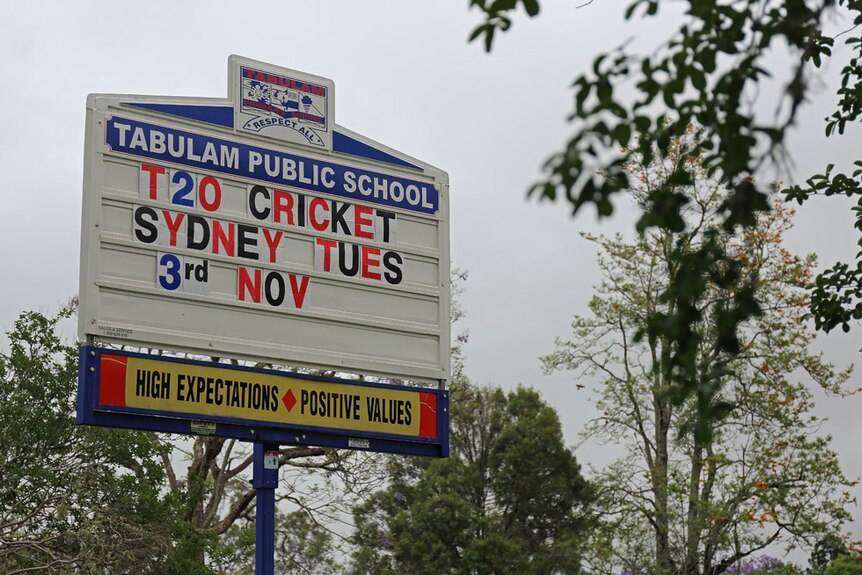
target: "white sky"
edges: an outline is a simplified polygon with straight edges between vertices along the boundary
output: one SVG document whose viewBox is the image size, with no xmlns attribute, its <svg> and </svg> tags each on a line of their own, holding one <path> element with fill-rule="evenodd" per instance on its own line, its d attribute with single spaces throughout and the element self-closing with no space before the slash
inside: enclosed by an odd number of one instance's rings
<svg viewBox="0 0 862 575">
<path fill-rule="evenodd" d="M 0 0 L 0 51 L 4 56 L 0 110 L 0 168 L 5 180 L 0 192 L 0 328 L 4 333 L 23 309 L 53 311 L 77 292 L 85 97 L 95 92 L 182 96 L 226 97 L 228 55 L 233 53 L 334 79 L 336 88 L 336 123 L 448 171 L 451 183 L 452 263 L 471 274 L 463 300 L 471 339 L 466 349 L 468 374 L 476 381 L 510 388 L 520 383 L 536 386 L 560 413 L 570 445 L 591 412 L 586 391 L 576 392 L 571 375 L 542 376 L 537 358 L 551 350 L 555 336 L 567 336 L 572 314 L 583 312 L 598 275 L 592 246 L 578 232 L 630 230 L 631 213 L 598 225 L 592 208 L 572 220 L 566 205 L 525 201 L 525 190 L 538 176 L 541 163 L 569 134 L 565 121 L 573 98 L 568 85 L 601 52 L 634 37 L 635 46 L 651 49 L 666 30 L 652 22 L 648 29 L 622 24 L 623 2 L 599 1 L 579 9 L 580 1 L 545 1 L 539 20 L 518 19 L 490 56 L 466 39 L 480 15 L 468 11 L 466 2 L 387 0 L 247 3 L 216 1 L 152 1 L 141 3 L 112 1 L 50 2 Z M 849 205 L 828 201 L 805 207 L 790 242 L 795 251 L 816 251 L 825 265 L 856 252 Z M 790 144 L 800 175 L 810 174 L 830 161 L 844 167 L 861 148 L 858 130 L 831 140 L 823 138 L 823 107 L 809 110 Z M 851 476 L 862 475 L 861 398 L 821 403 L 845 468 Z M 829 357 L 842 366 L 857 359 L 859 332 L 820 340 Z M 577 452 L 582 463 L 606 463 L 608 452 L 586 447 Z"/>
</svg>

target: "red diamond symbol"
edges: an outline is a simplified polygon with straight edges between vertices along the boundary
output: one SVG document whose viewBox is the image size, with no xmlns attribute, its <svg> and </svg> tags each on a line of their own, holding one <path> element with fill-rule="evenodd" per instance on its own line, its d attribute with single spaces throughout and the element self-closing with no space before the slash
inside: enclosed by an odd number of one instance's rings
<svg viewBox="0 0 862 575">
<path fill-rule="evenodd" d="M 282 398 L 282 401 L 286 408 L 289 413 L 297 402 L 297 401 L 291 389 L 288 389 Z"/>
</svg>

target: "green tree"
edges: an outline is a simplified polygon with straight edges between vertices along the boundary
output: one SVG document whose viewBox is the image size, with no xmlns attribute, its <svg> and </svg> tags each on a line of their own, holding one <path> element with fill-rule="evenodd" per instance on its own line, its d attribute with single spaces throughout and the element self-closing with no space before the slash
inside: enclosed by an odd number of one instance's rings
<svg viewBox="0 0 862 575">
<path fill-rule="evenodd" d="M 335 555 L 337 548 L 332 534 L 304 509 L 290 512 L 277 512 L 275 531 L 276 544 L 275 572 L 281 575 L 299 575 L 303 574 L 332 575 L 344 572 Z M 232 552 L 219 566 L 218 572 L 233 575 L 254 575 L 255 529 L 254 524 L 237 524 L 230 529 L 226 535 L 225 546 Z"/>
<path fill-rule="evenodd" d="M 809 560 L 811 573 L 815 575 L 821 574 L 830 563 L 840 555 L 849 554 L 846 543 L 839 537 L 833 534 L 830 534 L 817 541 L 813 548 Z"/>
<path fill-rule="evenodd" d="M 845 53 L 830 65 L 840 71 L 835 110 L 825 121 L 826 135 L 840 135 L 862 116 L 862 0 L 686 0 L 681 23 L 659 47 L 644 54 L 632 53 L 627 46 L 596 56 L 591 69 L 574 80 L 573 136 L 545 164 L 545 177 L 531 188 L 530 195 L 552 200 L 565 197 L 574 212 L 591 203 L 602 217 L 612 214 L 614 195 L 628 189 L 631 181 L 625 167 L 636 155 L 648 163 L 655 153 L 666 154 L 674 137 L 681 137 L 692 123 L 705 128 L 703 161 L 707 169 L 720 175 L 726 191 L 715 216 L 719 225 L 730 233 L 753 227 L 761 213 L 769 211 L 769 185 L 752 178 L 768 167 L 781 169 L 786 159 L 785 142 L 811 92 L 822 81 L 824 64 Z M 694 249 L 676 252 L 676 260 L 688 273 L 675 275 L 662 294 L 666 312 L 652 317 L 641 327 L 647 334 L 674 343 L 668 358 L 673 367 L 670 384 L 680 392 L 676 395 L 708 398 L 713 388 L 697 376 L 701 318 L 695 302 L 702 299 L 708 290 L 722 289 L 721 277 L 743 274 L 745 268 L 721 242 L 703 241 Z M 862 317 L 862 259 L 854 263 L 839 263 L 819 276 L 813 290 L 811 307 L 817 326 L 826 331 L 840 324 L 847 331 L 850 321 Z M 650 191 L 650 201 L 644 203 L 637 229 L 690 233 L 692 222 L 683 216 L 692 200 L 679 191 L 680 184 L 690 183 L 684 169 L 667 173 Z M 732 356 L 744 350 L 736 328 L 764 310 L 753 284 L 727 292 L 723 309 L 716 310 L 719 350 Z M 785 191 L 788 198 L 802 203 L 812 196 L 846 195 L 858 198 L 856 227 L 862 231 L 862 170 L 837 174 L 830 165 L 825 172 Z M 531 18 L 540 14 L 539 0 L 470 0 L 470 5 L 481 10 L 485 21 L 474 30 L 471 39 L 483 39 L 489 52 L 498 33 L 510 29 L 513 13 L 522 7 Z M 625 20 L 654 18 L 666 3 L 659 0 L 631 0 L 624 9 Z M 776 61 L 789 62 L 786 68 L 770 65 Z M 836 50 L 839 43 L 845 44 L 846 52 Z M 707 399 L 702 406 L 716 405 Z"/>
<path fill-rule="evenodd" d="M 602 278 L 589 305 L 590 315 L 574 318 L 572 339 L 558 339 L 555 351 L 543 359 L 547 370 L 574 370 L 581 378 L 597 378 L 597 417 L 586 426 L 585 436 L 622 446 L 626 455 L 602 471 L 594 481 L 601 488 L 597 505 L 603 519 L 589 556 L 593 573 L 611 573 L 621 567 L 636 573 L 663 575 L 676 573 L 716 575 L 736 566 L 770 546 L 810 547 L 848 520 L 849 482 L 843 475 L 827 438 L 819 435 L 810 385 L 838 395 L 849 373 L 839 372 L 808 348 L 814 336 L 806 324 L 808 294 L 815 258 L 794 256 L 782 246 L 782 235 L 790 228 L 792 211 L 775 197 L 771 212 L 759 214 L 742 232 L 727 230 L 722 216 L 727 193 L 721 181 L 710 179 L 697 154 L 697 133 L 671 140 L 664 155 L 654 154 L 648 162 L 634 155 L 626 167 L 635 201 L 642 205 L 652 201 L 654 185 L 665 185 L 667 174 L 685 170 L 689 177 L 672 191 L 688 198 L 680 215 L 688 221 L 681 231 L 653 230 L 629 242 L 620 237 L 589 237 L 599 245 Z M 662 297 L 674 283 L 695 281 L 679 254 L 700 253 L 702 243 L 716 243 L 745 273 L 715 279 L 718 286 L 706 284 L 698 298 L 689 302 L 698 312 L 694 383 L 697 395 L 678 397 L 673 381 L 673 339 L 656 333 L 645 339 L 635 337 L 654 317 L 670 317 L 677 302 Z M 751 290 L 763 312 L 738 323 L 738 349 L 731 354 L 721 345 L 723 313 L 740 290 Z"/>
<path fill-rule="evenodd" d="M 187 439 L 157 434 L 77 425 L 75 421 L 78 366 L 78 347 L 62 343 L 59 324 L 74 315 L 74 305 L 51 317 L 31 311 L 21 315 L 8 335 L 10 351 L 0 357 L 0 573 L 148 573 L 187 575 L 237 572 L 253 564 L 255 495 L 249 481 L 252 459 L 249 445 L 221 438 L 201 436 Z M 318 573 L 332 557 L 322 554 L 322 527 L 316 524 L 303 527 L 296 510 L 319 519 L 328 513 L 350 513 L 350 497 L 360 497 L 363 489 L 376 485 L 369 473 L 369 463 L 359 455 L 322 448 L 285 446 L 280 449 L 281 482 L 279 492 L 281 541 L 287 542 L 277 554 L 284 565 L 295 564 L 288 542 L 305 539 L 301 560 L 312 560 Z M 251 539 L 229 536 L 229 531 L 251 533 Z"/>
<path fill-rule="evenodd" d="M 170 528 L 162 521 L 166 508 L 158 495 L 164 477 L 159 458 L 162 446 L 147 434 L 82 427 L 75 425 L 77 349 L 63 344 L 57 334 L 57 323 L 73 314 L 70 307 L 51 317 L 35 312 L 22 313 L 8 334 L 9 353 L 0 353 L 0 572 L 5 574 L 38 573 L 136 573 L 163 573 L 171 554 Z"/>
<path fill-rule="evenodd" d="M 197 436 L 191 440 L 191 450 L 184 450 L 179 442 L 170 438 L 163 438 L 164 453 L 163 464 L 167 478 L 167 502 L 172 508 L 173 541 L 177 551 L 172 567 L 178 575 L 200 574 L 205 575 L 222 570 L 226 565 L 239 570 L 243 561 L 253 563 L 253 537 L 250 548 L 236 545 L 246 540 L 228 535 L 232 528 L 254 532 L 255 508 L 255 491 L 249 482 L 253 459 L 250 444 L 228 439 L 208 436 Z M 316 491 L 315 483 L 327 483 L 325 479 L 315 479 L 314 475 L 320 473 L 337 473 L 349 490 L 353 483 L 351 465 L 357 459 L 346 452 L 325 448 L 298 446 L 283 446 L 279 448 L 280 484 L 277 493 L 277 505 L 293 510 L 302 509 L 309 512 L 321 503 L 315 499 L 323 496 L 330 504 L 337 505 L 335 496 L 325 491 L 308 497 L 306 493 Z M 186 466 L 184 477 L 176 473 L 174 458 Z"/>
<path fill-rule="evenodd" d="M 574 455 L 564 446 L 558 415 L 532 390 L 521 388 L 507 394 L 498 389 L 474 387 L 462 382 L 451 389 L 451 457 L 444 459 L 390 459 L 390 485 L 355 510 L 355 524 L 353 566 L 355 573 L 477 574 L 506 573 L 530 574 L 579 573 L 581 542 L 589 522 L 587 511 L 592 491 L 582 477 Z"/>
<path fill-rule="evenodd" d="M 844 555 L 840 555 L 834 559 L 824 571 L 824 575 L 862 575 L 862 555 L 857 554 L 856 556 Z"/>
</svg>

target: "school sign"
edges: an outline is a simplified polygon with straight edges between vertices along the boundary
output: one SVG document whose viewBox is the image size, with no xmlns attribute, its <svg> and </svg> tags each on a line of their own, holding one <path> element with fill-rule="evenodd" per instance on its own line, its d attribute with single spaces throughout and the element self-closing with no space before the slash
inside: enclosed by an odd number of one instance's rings
<svg viewBox="0 0 862 575">
<path fill-rule="evenodd" d="M 334 121 L 334 83 L 330 80 L 234 56 L 230 57 L 228 99 L 90 95 L 87 104 L 79 325 L 80 338 L 104 343 L 390 377 L 435 385 L 427 389 L 386 387 L 257 370 L 253 375 L 224 373 L 230 366 L 151 358 L 88 346 L 82 350 L 80 421 L 121 427 L 124 420 L 148 429 L 157 424 L 190 433 L 215 424 L 233 437 L 254 428 L 258 439 L 298 438 L 296 431 L 313 430 L 328 445 L 390 450 L 401 438 L 424 453 L 442 455 L 445 423 L 430 413 L 445 413 L 446 394 L 441 384 L 449 379 L 449 279 L 448 178 L 445 172 L 336 125 Z M 130 365 L 122 375 L 109 366 Z"/>
</svg>

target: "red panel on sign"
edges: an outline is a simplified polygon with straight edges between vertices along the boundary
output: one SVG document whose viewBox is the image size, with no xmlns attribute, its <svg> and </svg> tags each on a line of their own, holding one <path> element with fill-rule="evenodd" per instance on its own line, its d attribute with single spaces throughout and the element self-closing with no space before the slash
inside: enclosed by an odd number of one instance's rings
<svg viewBox="0 0 862 575">
<path fill-rule="evenodd" d="M 419 435 L 422 437 L 433 438 L 437 438 L 437 398 L 435 394 L 431 393 L 420 393 L 420 428 Z"/>
<path fill-rule="evenodd" d="M 100 370 L 99 403 L 104 405 L 125 406 L 126 402 L 125 394 L 126 382 L 127 357 L 108 354 L 102 354 L 101 359 Z"/>
</svg>

